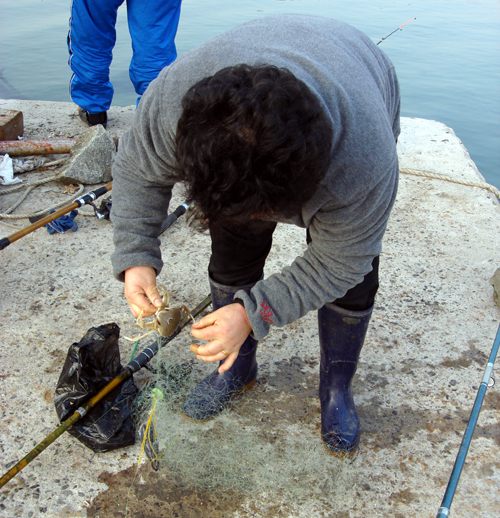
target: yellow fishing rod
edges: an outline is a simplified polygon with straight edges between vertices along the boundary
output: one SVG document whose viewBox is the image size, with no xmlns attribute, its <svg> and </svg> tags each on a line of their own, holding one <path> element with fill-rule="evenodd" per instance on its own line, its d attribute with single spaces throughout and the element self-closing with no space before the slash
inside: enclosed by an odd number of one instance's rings
<svg viewBox="0 0 500 518">
<path fill-rule="evenodd" d="M 12 243 L 32 232 L 44 226 L 65 214 L 86 204 L 91 204 L 94 200 L 110 191 L 112 187 L 112 181 L 105 185 L 82 196 L 70 204 L 38 220 L 32 224 L 6 237 L 0 239 L 0 250 L 4 249 Z"/>
</svg>

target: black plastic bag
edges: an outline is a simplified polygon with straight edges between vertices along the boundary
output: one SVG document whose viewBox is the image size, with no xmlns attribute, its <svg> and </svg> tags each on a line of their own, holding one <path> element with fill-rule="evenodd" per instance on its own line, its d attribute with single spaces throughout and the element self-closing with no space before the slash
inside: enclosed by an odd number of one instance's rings
<svg viewBox="0 0 500 518">
<path fill-rule="evenodd" d="M 90 329 L 79 343 L 73 343 L 70 348 L 56 388 L 54 401 L 58 417 L 61 422 L 67 419 L 85 402 L 95 395 L 117 375 L 122 371 L 118 342 L 120 328 L 114 322 Z M 69 433 L 95 452 L 104 452 L 133 444 L 135 440 L 135 429 L 132 416 L 133 403 L 138 391 L 131 377 L 117 387 L 97 404 L 92 410 L 68 429 Z"/>
</svg>

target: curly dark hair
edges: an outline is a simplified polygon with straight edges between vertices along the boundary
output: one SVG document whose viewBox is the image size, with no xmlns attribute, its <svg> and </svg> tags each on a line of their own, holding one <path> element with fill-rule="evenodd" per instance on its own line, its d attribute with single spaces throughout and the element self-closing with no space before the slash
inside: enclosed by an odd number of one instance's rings
<svg viewBox="0 0 500 518">
<path fill-rule="evenodd" d="M 331 160 L 332 132 L 331 122 L 316 97 L 305 84 L 286 69 L 273 66 L 250 66 L 243 64 L 226 68 L 192 86 L 183 98 L 182 105 L 183 111 L 178 123 L 176 137 L 177 180 L 186 183 L 187 195 L 196 205 L 209 225 L 234 223 L 239 224 L 274 214 L 286 218 L 296 215 L 305 202 L 311 198 L 327 171 Z"/>
</svg>

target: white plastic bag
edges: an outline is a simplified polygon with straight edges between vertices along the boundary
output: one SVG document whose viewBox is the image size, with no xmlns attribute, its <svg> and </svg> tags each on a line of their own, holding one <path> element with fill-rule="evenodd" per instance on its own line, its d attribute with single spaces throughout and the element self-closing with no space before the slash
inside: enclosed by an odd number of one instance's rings
<svg viewBox="0 0 500 518">
<path fill-rule="evenodd" d="M 13 163 L 11 159 L 8 154 L 5 154 L 0 162 L 0 183 L 4 185 L 8 185 L 12 184 L 21 183 L 21 180 L 18 178 L 14 178 Z"/>
</svg>

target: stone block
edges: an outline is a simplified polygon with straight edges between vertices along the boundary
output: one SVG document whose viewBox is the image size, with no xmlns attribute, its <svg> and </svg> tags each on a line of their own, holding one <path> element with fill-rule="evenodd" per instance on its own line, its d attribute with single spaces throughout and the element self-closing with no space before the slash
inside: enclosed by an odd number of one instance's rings
<svg viewBox="0 0 500 518">
<path fill-rule="evenodd" d="M 71 150 L 70 157 L 62 173 L 61 180 L 64 183 L 79 183 L 90 185 L 111 182 L 111 167 L 116 155 L 116 145 L 113 139 L 101 125 L 97 125 L 89 128 L 80 135 Z"/>
<path fill-rule="evenodd" d="M 24 132 L 23 118 L 23 114 L 21 111 L 5 109 L 0 109 L 0 141 L 18 140 L 18 137 L 22 137 Z"/>
</svg>

